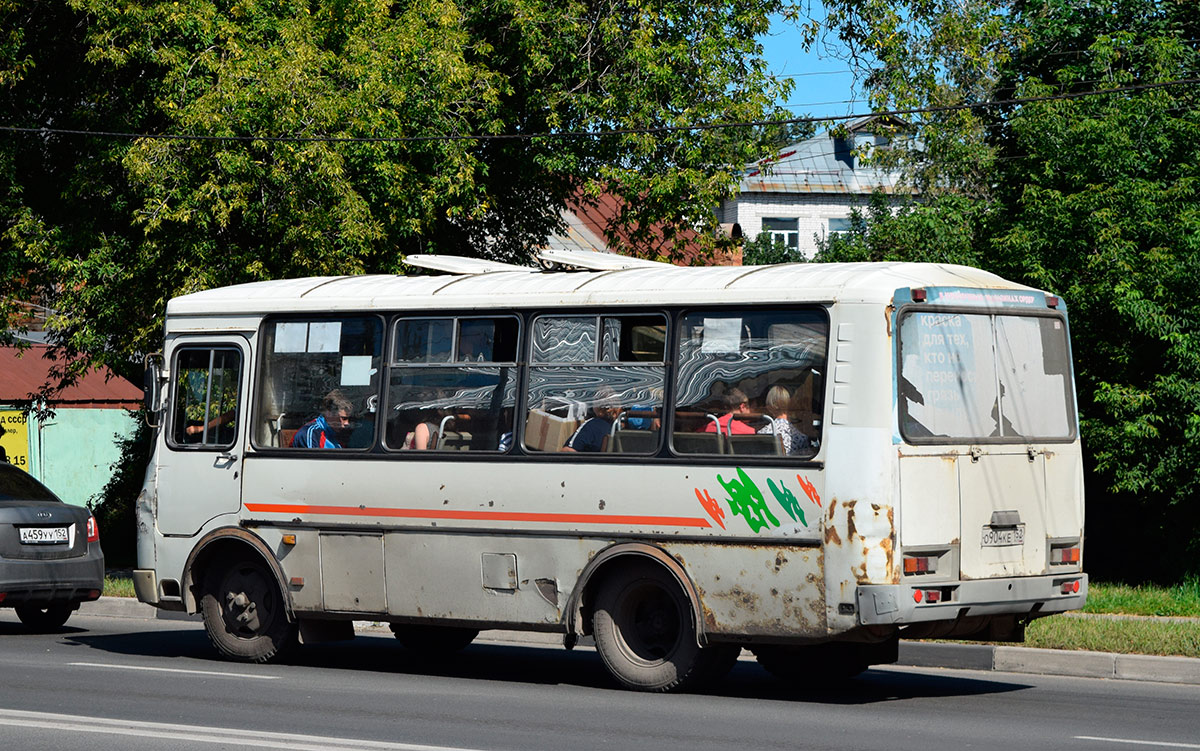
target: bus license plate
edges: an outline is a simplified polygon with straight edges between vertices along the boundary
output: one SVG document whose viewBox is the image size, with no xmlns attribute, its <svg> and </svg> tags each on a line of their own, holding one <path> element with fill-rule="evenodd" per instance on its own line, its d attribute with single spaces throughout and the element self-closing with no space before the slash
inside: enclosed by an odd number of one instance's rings
<svg viewBox="0 0 1200 751">
<path fill-rule="evenodd" d="M 982 547 L 988 547 L 1023 546 L 1025 533 L 1025 524 L 1019 524 L 1013 527 L 999 527 L 983 526 L 982 531 Z"/>
<path fill-rule="evenodd" d="M 68 527 L 26 527 L 20 529 L 20 543 L 25 544 L 59 544 L 68 542 Z"/>
</svg>

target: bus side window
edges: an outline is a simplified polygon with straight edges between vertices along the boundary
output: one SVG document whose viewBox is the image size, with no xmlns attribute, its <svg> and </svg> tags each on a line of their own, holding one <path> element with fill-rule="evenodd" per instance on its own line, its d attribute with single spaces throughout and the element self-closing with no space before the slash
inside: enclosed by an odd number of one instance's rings
<svg viewBox="0 0 1200 751">
<path fill-rule="evenodd" d="M 822 379 L 827 354 L 828 320 L 823 310 L 724 309 L 690 312 L 680 319 L 674 410 L 672 416 L 672 448 L 676 454 L 720 454 L 813 456 L 819 447 Z"/>
<path fill-rule="evenodd" d="M 378 316 L 346 316 L 302 319 L 276 319 L 265 322 L 260 339 L 262 367 L 257 387 L 254 441 L 257 448 L 292 448 L 296 433 L 322 415 L 322 406 L 327 397 L 336 397 L 339 404 L 349 405 L 336 411 L 349 419 L 343 424 L 328 427 L 326 446 L 347 449 L 364 449 L 373 445 L 382 362 L 383 324 Z"/>
<path fill-rule="evenodd" d="M 389 368 L 386 443 L 390 449 L 449 451 L 506 451 L 511 448 L 517 377 L 516 355 L 520 321 L 515 316 L 403 318 L 396 321 L 393 331 L 395 354 Z"/>
<path fill-rule="evenodd" d="M 658 452 L 665 379 L 666 316 L 659 314 L 629 314 L 625 315 L 559 315 L 538 317 L 533 324 L 527 402 L 529 409 L 525 419 L 524 449 L 536 452 L 576 451 L 649 455 Z"/>
<path fill-rule="evenodd" d="M 173 397 L 171 439 L 175 445 L 211 448 L 225 448 L 231 446 L 236 438 L 241 376 L 241 352 L 233 348 L 189 348 L 177 351 L 173 371 Z"/>
</svg>

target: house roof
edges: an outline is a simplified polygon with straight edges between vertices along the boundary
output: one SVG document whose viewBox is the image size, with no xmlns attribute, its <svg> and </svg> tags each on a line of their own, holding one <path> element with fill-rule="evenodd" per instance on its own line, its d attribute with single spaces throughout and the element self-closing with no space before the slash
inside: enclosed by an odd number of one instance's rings
<svg viewBox="0 0 1200 751">
<path fill-rule="evenodd" d="M 564 232 L 551 237 L 546 246 L 553 249 L 579 249 L 605 252 L 609 250 L 605 236 L 606 229 L 616 221 L 622 209 L 622 200 L 611 193 L 604 193 L 593 199 L 576 195 L 569 203 L 569 210 L 563 213 L 568 226 Z M 650 240 L 635 242 L 629 230 L 621 230 L 617 233 L 627 246 L 638 248 L 637 256 L 649 259 L 669 258 L 681 265 L 690 265 L 699 259 L 709 265 L 737 265 L 741 264 L 740 253 L 728 253 L 715 258 L 703 257 L 699 242 L 699 233 L 686 228 L 681 234 L 683 241 L 682 252 L 676 252 L 673 240 L 667 238 L 662 223 L 649 227 Z"/>
<path fill-rule="evenodd" d="M 747 166 L 738 187 L 740 193 L 841 194 L 869 194 L 879 189 L 888 194 L 908 191 L 908 187 L 902 185 L 900 171 L 861 165 L 852 150 L 870 143 L 875 148 L 884 148 L 886 144 L 875 144 L 873 124 L 885 125 L 889 134 L 904 129 L 904 121 L 868 116 L 846 123 L 847 138 L 831 130 L 785 147 L 776 154 Z"/>
<path fill-rule="evenodd" d="M 56 365 L 56 361 L 45 358 L 49 347 L 39 344 L 34 344 L 22 352 L 12 347 L 0 347 L 0 403 L 13 403 L 26 400 L 45 384 L 50 370 Z M 142 401 L 142 390 L 125 379 L 113 374 L 109 369 L 102 367 L 89 371 L 72 386 L 64 390 L 49 406 L 104 406 L 134 408 Z"/>
</svg>

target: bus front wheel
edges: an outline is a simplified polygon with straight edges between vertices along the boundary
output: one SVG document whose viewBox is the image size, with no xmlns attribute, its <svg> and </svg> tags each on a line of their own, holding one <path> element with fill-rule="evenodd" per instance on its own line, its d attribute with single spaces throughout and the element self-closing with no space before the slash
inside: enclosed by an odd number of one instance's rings
<svg viewBox="0 0 1200 751">
<path fill-rule="evenodd" d="M 270 661 L 293 644 L 296 638 L 296 626 L 288 621 L 282 594 L 272 574 L 261 561 L 244 559 L 225 566 L 213 566 L 207 575 L 201 601 L 201 608 L 205 628 L 211 642 L 220 654 L 234 660 L 262 663 Z"/>
<path fill-rule="evenodd" d="M 596 596 L 592 619 L 592 628 L 596 647 L 610 673 L 625 687 L 643 691 L 664 692 L 680 689 L 713 676 L 721 668 L 727 669 L 733 663 L 726 659 L 732 646 L 722 645 L 702 649 L 697 642 L 690 602 L 670 573 L 660 567 L 643 565 L 610 575 L 601 584 Z"/>
</svg>

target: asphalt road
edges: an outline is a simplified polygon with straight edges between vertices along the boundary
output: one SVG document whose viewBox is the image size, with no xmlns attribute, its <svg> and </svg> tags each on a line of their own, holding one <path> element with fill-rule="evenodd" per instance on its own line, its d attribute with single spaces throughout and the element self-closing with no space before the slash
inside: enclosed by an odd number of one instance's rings
<svg viewBox="0 0 1200 751">
<path fill-rule="evenodd" d="M 744 659 L 716 691 L 689 695 L 646 695 L 615 689 L 594 651 L 478 642 L 450 660 L 426 661 L 405 651 L 385 632 L 360 636 L 352 642 L 301 648 L 285 663 L 257 667 L 216 660 L 198 623 L 76 615 L 59 634 L 26 635 L 10 610 L 0 610 L 0 735 L 4 749 L 213 749 L 218 748 L 424 750 L 613 749 L 921 749 L 1200 749 L 1200 686 L 910 667 L 875 668 L 844 686 L 830 686 L 817 674 L 804 686 L 785 685 Z"/>
</svg>

